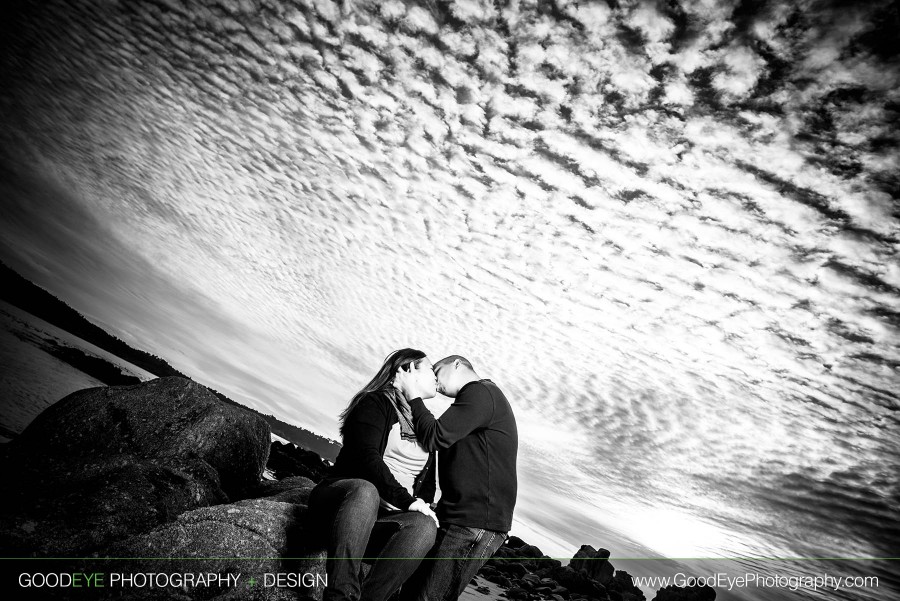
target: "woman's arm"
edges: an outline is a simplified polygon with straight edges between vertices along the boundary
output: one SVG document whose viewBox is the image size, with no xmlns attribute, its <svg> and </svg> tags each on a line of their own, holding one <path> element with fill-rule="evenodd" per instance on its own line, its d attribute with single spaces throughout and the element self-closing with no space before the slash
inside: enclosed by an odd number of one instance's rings
<svg viewBox="0 0 900 601">
<path fill-rule="evenodd" d="M 400 509 L 407 510 L 415 498 L 403 486 L 399 484 L 384 461 L 381 446 L 387 431 L 391 426 L 392 407 L 381 399 L 370 395 L 359 403 L 346 419 L 344 426 L 344 445 L 350 451 L 353 462 L 358 466 L 361 477 L 373 483 L 376 487 L 382 499 Z"/>
</svg>

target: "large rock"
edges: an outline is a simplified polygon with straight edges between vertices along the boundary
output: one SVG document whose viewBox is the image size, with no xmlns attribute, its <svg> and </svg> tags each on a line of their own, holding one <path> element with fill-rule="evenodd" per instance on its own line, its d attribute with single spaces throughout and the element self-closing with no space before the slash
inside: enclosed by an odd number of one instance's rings
<svg viewBox="0 0 900 601">
<path fill-rule="evenodd" d="M 221 589 L 215 599 L 279 600 L 303 597 L 321 600 L 325 570 L 325 554 L 309 536 L 303 526 L 304 509 L 293 504 L 261 499 L 249 499 L 237 503 L 199 509 L 182 514 L 175 522 L 160 527 L 149 533 L 134 537 L 112 548 L 110 554 L 122 557 L 154 557 L 173 558 L 154 562 L 154 571 L 175 573 L 204 571 L 224 574 L 241 574 L 236 587 Z M 315 587 L 264 587 L 266 574 L 305 574 L 321 577 Z M 209 590 L 197 589 L 188 593 L 191 599 L 210 599 Z M 135 569 L 147 570 L 146 562 L 137 562 Z M 258 584 L 250 587 L 251 576 Z"/>
<path fill-rule="evenodd" d="M 272 441 L 267 466 L 279 480 L 294 476 L 303 476 L 318 482 L 322 479 L 329 469 L 327 465 L 318 454 L 312 451 L 300 448 L 291 443 L 282 443 L 278 441 Z"/>
<path fill-rule="evenodd" d="M 573 557 L 569 565 L 572 569 L 586 573 L 589 577 L 606 586 L 613 577 L 614 571 L 614 567 L 607 561 L 611 553 L 607 550 L 602 548 L 598 550 L 589 545 L 582 545 Z"/>
<path fill-rule="evenodd" d="M 266 498 L 270 500 L 281 501 L 303 505 L 307 505 L 310 494 L 317 484 L 308 478 L 301 476 L 294 476 L 278 480 L 264 480 L 251 490 L 248 498 Z"/>
<path fill-rule="evenodd" d="M 614 575 L 609 582 L 607 586 L 611 596 L 613 592 L 619 593 L 624 600 L 641 601 L 645 601 L 645 596 L 642 590 L 634 585 L 633 577 L 627 572 L 623 570 L 616 570 Z"/>
<path fill-rule="evenodd" d="M 164 465 L 150 461 L 142 461 L 131 455 L 118 455 L 84 463 L 69 462 L 41 474 L 41 481 L 18 480 L 6 495 L 7 503 L 0 528 L 0 549 L 19 555 L 50 555 L 63 556 L 84 555 L 137 532 L 144 532 L 162 523 L 174 520 L 183 511 L 228 500 L 220 490 L 215 472 L 206 464 L 198 461 L 180 462 Z"/>
<path fill-rule="evenodd" d="M 246 488 L 259 482 L 268 457 L 270 438 L 270 426 L 260 417 L 222 402 L 206 387 L 185 378 L 167 377 L 132 386 L 91 388 L 72 393 L 45 410 L 10 444 L 9 457 L 11 461 L 30 462 L 33 469 L 44 469 L 59 462 L 82 459 L 95 460 L 99 457 L 126 454 L 146 459 L 171 460 L 194 458 L 205 461 L 218 473 L 222 489 L 229 495 L 238 495 Z"/>
<path fill-rule="evenodd" d="M 269 449 L 269 426 L 257 416 L 222 403 L 207 388 L 183 378 L 162 378 L 138 386 L 88 389 L 71 394 L 43 412 L 7 447 L 0 475 L 7 484 L 0 520 L 0 551 L 16 555 L 88 555 L 130 535 L 143 532 L 174 519 L 179 513 L 199 507 L 226 502 L 229 494 L 237 496 L 258 484 Z"/>
<path fill-rule="evenodd" d="M 487 564 L 507 573 L 510 577 L 518 577 L 525 573 L 561 566 L 561 562 L 545 556 L 538 547 L 526 544 L 516 537 L 511 537 L 494 554 Z M 510 540 L 516 547 L 510 546 Z"/>
</svg>

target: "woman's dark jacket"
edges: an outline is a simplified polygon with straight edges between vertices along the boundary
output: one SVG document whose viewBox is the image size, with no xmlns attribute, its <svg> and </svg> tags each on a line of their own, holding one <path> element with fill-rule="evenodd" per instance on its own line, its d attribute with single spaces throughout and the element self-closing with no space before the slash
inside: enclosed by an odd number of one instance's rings
<svg viewBox="0 0 900 601">
<path fill-rule="evenodd" d="M 416 497 L 431 503 L 434 498 L 436 486 L 435 471 L 435 453 L 431 452 L 423 470 L 415 479 L 412 495 L 397 481 L 383 459 L 391 427 L 399 421 L 393 404 L 386 393 L 377 391 L 366 394 L 346 418 L 343 427 L 343 445 L 326 480 L 333 481 L 348 478 L 361 478 L 375 484 L 381 498 L 399 509 L 406 510 Z"/>
</svg>

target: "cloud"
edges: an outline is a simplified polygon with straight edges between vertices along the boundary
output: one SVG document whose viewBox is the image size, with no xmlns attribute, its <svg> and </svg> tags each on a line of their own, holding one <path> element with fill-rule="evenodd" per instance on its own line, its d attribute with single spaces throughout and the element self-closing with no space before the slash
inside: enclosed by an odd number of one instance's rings
<svg viewBox="0 0 900 601">
<path fill-rule="evenodd" d="M 733 99 L 740 99 L 746 96 L 755 86 L 760 76 L 765 62 L 751 50 L 741 46 L 727 49 L 723 62 L 727 70 L 717 74 L 713 79 L 713 84 L 720 92 Z"/>
<path fill-rule="evenodd" d="M 41 177 L 60 182 L 69 204 L 104 226 L 85 237 L 116 241 L 115 255 L 135 259 L 104 280 L 100 261 L 66 259 L 95 244 L 70 232 L 55 245 L 37 218 L 9 223 L 6 253 L 37 272 L 72 271 L 54 284 L 123 332 L 249 402 L 334 433 L 336 411 L 392 348 L 413 344 L 437 356 L 465 350 L 507 392 L 524 414 L 538 411 L 545 426 L 591 444 L 557 460 L 579 486 L 616 492 L 593 504 L 581 494 L 566 515 L 608 504 L 616 521 L 682 524 L 666 537 L 638 527 L 621 534 L 664 549 L 693 524 L 707 533 L 746 510 L 745 539 L 755 544 L 763 527 L 783 525 L 779 505 L 763 494 L 798 472 L 824 483 L 832 470 L 865 473 L 861 488 L 893 494 L 898 480 L 866 467 L 896 459 L 896 438 L 871 425 L 893 426 L 900 347 L 897 318 L 896 93 L 899 72 L 869 38 L 878 8 L 854 7 L 850 21 L 830 28 L 815 4 L 754 10 L 728 2 L 661 4 L 558 3 L 540 10 L 526 3 L 460 3 L 414 6 L 401 3 L 322 3 L 269 3 L 263 11 L 228 2 L 211 9 L 136 7 L 127 16 L 111 5 L 89 19 L 77 5 L 16 17 L 19 33 L 4 40 L 2 143 L 6 181 L 24 178 L 19 199 L 35 198 L 31 214 L 41 216 Z M 535 459 L 561 445 L 545 431 L 529 429 L 535 452 L 524 456 L 529 494 L 557 499 L 583 492 L 564 482 L 546 482 L 553 468 Z M 552 516 L 532 503 L 523 505 L 529 531 L 549 533 Z M 715 531 L 706 541 L 726 553 L 737 535 Z M 149 306 L 183 283 L 191 290 L 155 311 Z M 153 266 L 154 278 L 128 277 L 138 263 Z M 547 544 L 578 546 L 570 528 Z M 835 504 L 833 521 L 846 521 L 850 505 Z M 36 30 L 59 33 L 39 36 L 26 58 L 25 43 Z M 775 534 L 772 550 L 794 544 Z M 31 162 L 41 165 L 37 177 L 24 177 Z M 824 551 L 834 541 L 810 535 Z"/>
<path fill-rule="evenodd" d="M 631 13 L 629 17 L 625 22 L 629 25 L 641 31 L 647 40 L 652 43 L 664 41 L 674 30 L 675 26 L 673 22 L 658 11 L 654 5 L 650 3 L 639 3 Z"/>
<path fill-rule="evenodd" d="M 689 106 L 694 103 L 694 96 L 689 86 L 685 80 L 677 80 L 668 83 L 665 87 L 665 92 L 664 103 Z"/>
<path fill-rule="evenodd" d="M 448 3 L 451 14 L 456 18 L 464 22 L 471 23 L 476 23 L 490 19 L 494 13 L 493 3 L 479 0 L 453 0 Z"/>
</svg>

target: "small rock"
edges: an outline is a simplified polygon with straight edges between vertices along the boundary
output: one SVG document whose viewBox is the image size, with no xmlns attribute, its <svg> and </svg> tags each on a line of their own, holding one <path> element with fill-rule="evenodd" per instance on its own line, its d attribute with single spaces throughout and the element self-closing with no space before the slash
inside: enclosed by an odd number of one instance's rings
<svg viewBox="0 0 900 601">
<path fill-rule="evenodd" d="M 522 564 L 508 561 L 500 561 L 493 566 L 500 572 L 512 578 L 520 578 L 528 574 L 528 571 Z"/>
<path fill-rule="evenodd" d="M 504 588 L 508 588 L 512 586 L 510 579 L 504 576 L 497 574 L 492 574 L 490 575 L 484 575 L 483 577 L 490 582 L 494 583 Z"/>
<path fill-rule="evenodd" d="M 533 558 L 540 558 L 544 557 L 543 553 L 537 546 L 531 545 L 526 544 L 516 549 L 516 557 Z"/>
<path fill-rule="evenodd" d="M 479 570 L 478 574 L 485 577 L 489 575 L 494 575 L 499 574 L 498 570 L 494 567 L 490 565 L 486 564 Z"/>
<path fill-rule="evenodd" d="M 510 587 L 506 592 L 507 598 L 515 600 L 520 600 L 524 601 L 529 599 L 529 594 L 525 589 L 518 587 Z"/>
</svg>

